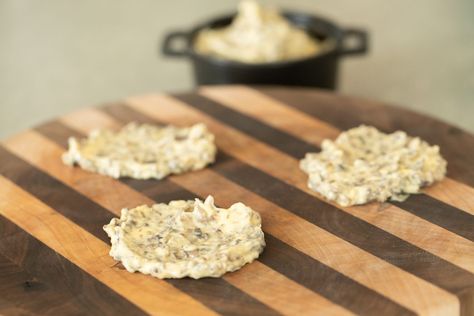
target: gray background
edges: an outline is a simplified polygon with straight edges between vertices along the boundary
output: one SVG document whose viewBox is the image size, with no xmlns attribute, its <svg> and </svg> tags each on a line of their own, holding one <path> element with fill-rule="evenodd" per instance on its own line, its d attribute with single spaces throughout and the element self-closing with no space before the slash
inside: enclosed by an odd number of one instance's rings
<svg viewBox="0 0 474 316">
<path fill-rule="evenodd" d="M 131 95 L 164 90 L 178 91 L 193 88 L 189 64 L 184 61 L 157 57 L 157 41 L 167 30 L 188 27 L 209 17 L 233 10 L 238 2 L 229 0 L 171 1 L 141 0 L 100 1 L 94 0 L 0 0 L 0 139 L 45 120 L 81 107 L 119 99 Z M 366 27 L 371 33 L 372 46 L 369 57 L 349 58 L 342 63 L 340 89 L 341 93 L 390 102 L 435 116 L 474 132 L 474 0 L 400 0 L 396 1 L 366 0 L 300 0 L 292 1 L 274 0 L 266 3 L 317 13 L 331 18 L 343 26 Z"/>
</svg>

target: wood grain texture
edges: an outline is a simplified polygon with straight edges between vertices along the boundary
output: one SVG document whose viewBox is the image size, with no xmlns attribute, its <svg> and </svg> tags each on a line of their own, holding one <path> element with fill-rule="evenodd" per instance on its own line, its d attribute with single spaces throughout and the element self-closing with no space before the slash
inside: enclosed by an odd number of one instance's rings
<svg viewBox="0 0 474 316">
<path fill-rule="evenodd" d="M 320 283 L 309 283 L 305 286 L 310 286 L 314 290 L 336 302 L 340 302 L 340 304 L 354 310 L 359 313 L 370 314 L 375 311 L 385 310 L 387 313 L 392 312 L 398 314 L 405 314 L 407 311 L 397 306 L 376 293 L 365 288 L 327 267 L 321 264 L 319 270 L 315 269 L 317 262 L 312 264 L 302 265 L 300 268 L 301 274 L 295 275 L 293 270 L 288 268 L 295 265 L 295 262 L 301 261 L 301 253 L 288 247 L 286 250 L 288 257 L 294 256 L 293 262 L 286 263 L 284 260 L 272 260 L 273 268 L 277 270 L 284 275 L 289 274 L 300 282 L 305 281 L 300 278 L 306 275 L 313 275 L 315 280 L 328 277 L 338 278 L 338 282 L 345 286 L 338 285 L 329 291 L 320 287 Z M 127 183 L 132 186 L 139 185 L 135 189 L 148 193 L 148 197 L 155 200 L 161 200 L 160 193 L 152 190 L 156 186 L 155 181 L 138 181 L 125 179 L 123 182 Z M 192 199 L 195 195 L 171 183 L 166 186 L 175 190 L 174 196 L 178 199 Z M 86 124 L 82 124 L 80 120 L 74 120 L 75 127 L 85 132 L 90 132 Z M 109 127 L 118 128 L 119 122 L 113 123 L 111 119 L 103 117 L 102 114 L 98 114 Z M 15 149 L 21 141 L 17 137 L 9 147 L 21 156 L 22 151 L 19 149 Z M 49 161 L 55 161 L 59 168 L 67 168 L 60 164 L 58 160 L 53 157 L 49 157 Z M 365 300 L 366 304 L 361 305 L 354 299 L 358 297 Z M 34 147 L 43 150 L 46 146 L 37 141 L 38 147 Z M 37 156 L 43 156 L 52 150 L 45 152 L 36 152 Z M 424 288 L 428 293 L 437 294 L 432 289 Z M 216 181 L 213 177 L 208 177 L 210 182 L 207 186 Z M 93 110 L 88 110 L 89 115 L 93 115 L 97 113 Z M 199 184 L 193 188 L 202 187 L 206 187 L 206 184 Z M 228 204 L 234 203 L 236 200 L 228 200 Z M 86 195 L 90 195 L 90 192 L 80 191 Z M 26 144 L 31 143 L 31 140 L 22 142 Z M 130 109 L 127 117 L 132 117 Z M 172 179 L 184 178 L 182 176 L 173 178 Z M 146 190 L 149 185 L 151 190 Z M 100 119 L 96 118 L 95 123 Z M 170 194 L 168 190 L 165 194 Z M 58 172 L 59 177 L 62 173 Z M 270 255 L 269 260 L 273 259 Z M 188 177 L 193 175 L 189 173 Z M 207 195 L 201 195 L 202 198 Z M 266 250 L 269 251 L 269 245 Z M 346 296 L 350 295 L 352 299 Z"/>
<path fill-rule="evenodd" d="M 97 175 L 80 170 L 74 174 L 79 175 L 81 179 L 69 180 L 67 168 L 56 158 L 64 151 L 41 136 L 31 132 L 27 132 L 17 136 L 14 141 L 6 145 L 14 152 L 21 156 L 23 151 L 22 144 L 36 143 L 34 154 L 24 158 L 50 174 L 61 179 L 86 196 L 95 198 L 101 205 L 107 208 L 117 210 L 127 206 L 131 201 L 124 201 L 118 197 L 126 196 L 139 197 L 131 203 L 140 204 L 150 204 L 156 201 L 166 202 L 170 199 L 193 199 L 195 195 L 172 183 L 162 182 L 158 185 L 155 181 L 140 181 L 124 178 L 123 182 L 143 193 L 146 197 L 138 194 L 120 183 L 109 178 L 110 182 L 102 184 L 117 195 L 105 200 L 98 198 L 93 186 L 78 187 L 76 183 L 95 183 Z M 341 308 L 320 297 L 282 276 L 274 278 L 275 273 L 261 265 L 257 265 L 260 269 L 253 268 L 254 273 L 260 276 L 256 279 L 249 279 L 245 282 L 231 274 L 230 282 L 252 293 L 260 293 L 256 296 L 261 300 L 271 302 L 272 306 L 276 304 L 280 310 L 287 313 L 291 310 L 297 310 L 302 314 L 312 314 L 318 310 L 328 314 L 350 314 Z M 287 293 L 284 289 L 291 288 L 294 297 L 305 297 L 310 300 L 311 304 L 300 305 L 296 299 L 294 305 L 275 300 L 279 293 L 280 297 Z M 268 281 L 275 289 L 271 292 L 259 292 L 258 289 L 268 287 Z M 61 128 L 68 130 L 56 123 L 55 128 L 57 132 Z M 227 290 L 226 295 L 235 298 L 235 294 L 233 295 Z M 234 304 L 225 304 L 230 308 L 235 308 Z M 45 164 L 45 161 L 51 161 L 53 164 Z M 43 157 L 43 159 L 36 159 L 32 157 Z M 51 127 L 46 130 L 51 132 Z M 61 139 L 55 139 L 61 143 Z M 200 291 L 204 289 L 197 287 Z M 34 149 L 30 147 L 30 152 Z"/>
<path fill-rule="evenodd" d="M 101 227 L 113 218 L 114 213 L 88 199 L 56 179 L 7 153 L 0 148 L 2 155 L 0 174 L 8 178 L 25 190 L 56 210 L 61 214 L 107 244 L 108 238 Z M 221 279 L 206 279 L 193 282 L 178 280 L 170 280 L 166 281 L 178 289 L 191 296 L 210 308 L 224 315 L 233 315 L 238 308 L 237 307 L 242 305 L 242 311 L 248 314 L 275 315 L 277 313 L 225 281 Z M 226 295 L 222 297 L 231 297 L 234 299 L 223 304 L 216 300 L 217 293 Z M 114 208 L 114 212 L 118 214 L 121 208 Z M 55 191 L 61 191 L 61 195 L 51 193 Z M 28 174 L 28 177 L 17 177 L 22 174 Z M 59 161 L 58 156 L 51 161 Z M 137 205 L 145 204 L 142 202 Z"/>
<path fill-rule="evenodd" d="M 264 88 L 254 89 L 242 86 L 203 87 L 196 93 L 148 95 L 96 108 L 83 109 L 14 136 L 0 145 L 0 295 L 0 314 L 100 314 L 109 313 L 181 315 L 352 315 L 470 315 L 474 313 L 474 191 L 470 165 L 472 157 L 455 157 L 461 152 L 454 148 L 461 140 L 472 147 L 472 136 L 448 125 L 395 108 L 306 89 Z M 261 212 L 267 244 L 265 251 L 257 261 L 219 279 L 183 280 L 160 280 L 139 274 L 129 274 L 108 256 L 108 239 L 102 228 L 121 208 L 179 199 L 203 198 L 213 193 L 219 206 L 227 206 L 240 200 Z M 343 208 L 325 201 L 306 187 L 306 177 L 298 168 L 298 161 L 307 151 L 318 151 L 323 138 L 336 138 L 340 130 L 366 122 L 387 131 L 400 126 L 409 133 L 439 144 L 448 160 L 448 178 L 404 202 L 380 206 L 374 203 L 359 207 Z M 170 177 L 161 181 L 125 179 L 117 180 L 63 165 L 60 158 L 70 136 L 81 137 L 97 128 L 117 129 L 131 121 L 159 124 L 187 125 L 203 121 L 216 136 L 219 152 L 216 163 L 204 170 Z M 421 122 L 426 126 L 413 126 Z"/>
<path fill-rule="evenodd" d="M 314 242 L 319 245 L 329 243 L 333 246 L 337 246 L 341 253 L 347 256 L 347 260 L 342 259 L 341 262 L 350 261 L 353 265 L 338 266 L 339 261 L 333 262 L 322 253 L 316 253 L 310 241 L 314 235 L 323 236 L 328 234 L 324 231 L 313 232 L 313 226 L 298 230 L 292 231 L 287 226 L 302 228 L 297 216 L 291 222 L 286 214 L 277 212 L 278 205 L 265 202 L 251 191 L 246 190 L 225 179 L 226 176 L 238 183 L 243 180 L 243 186 L 249 186 L 255 192 L 261 194 L 261 188 L 272 186 L 271 181 L 260 182 L 260 178 L 242 178 L 251 168 L 227 155 L 220 153 L 216 163 L 209 169 L 194 173 L 170 178 L 174 182 L 204 197 L 208 194 L 214 194 L 228 205 L 234 202 L 233 198 L 249 201 L 254 205 L 261 205 L 258 209 L 262 215 L 263 221 L 272 224 L 263 228 L 268 233 L 275 233 L 279 238 L 319 260 L 329 262 L 343 273 L 348 275 L 391 298 L 416 310 L 423 310 L 427 308 L 428 303 L 421 299 L 413 300 L 408 298 L 419 296 L 418 292 L 411 295 L 398 295 L 408 288 L 419 289 L 428 297 L 435 295 L 444 295 L 434 293 L 432 289 L 423 286 L 409 277 L 405 277 L 403 288 L 398 288 L 392 283 L 387 282 L 386 278 L 387 274 L 394 276 L 400 273 L 385 263 L 350 246 L 341 239 L 327 237 L 323 240 Z M 109 105 L 108 112 L 113 108 L 122 113 L 127 112 L 126 118 L 140 122 L 140 115 L 136 115 L 132 109 L 125 109 L 123 105 Z M 357 274 L 359 270 L 369 266 L 378 267 L 375 271 L 367 269 L 368 275 Z M 224 177 L 220 176 L 212 171 L 220 172 Z M 416 282 L 409 286 L 410 280 Z M 81 126 L 80 122 L 76 122 L 77 127 Z M 279 223 L 276 219 L 285 220 Z M 272 211 L 268 213 L 264 211 L 268 209 Z M 272 214 L 271 218 L 266 214 Z M 90 115 L 95 114 L 90 111 Z M 284 208 L 280 210 L 285 212 Z M 251 195 L 255 196 L 254 200 Z"/>
<path fill-rule="evenodd" d="M 81 123 L 76 121 L 75 124 L 79 126 L 77 127 L 84 125 L 82 124 Z M 129 112 L 128 117 L 131 117 Z M 215 182 L 213 181 L 215 180 L 211 181 L 211 182 Z M 184 177 L 179 177 L 182 178 Z M 207 178 L 209 177 L 204 177 Z M 432 297 L 431 295 L 430 297 Z"/>
<path fill-rule="evenodd" d="M 26 192 L 5 177 L 0 176 L 0 213 L 30 234 L 98 280 L 150 314 L 177 315 L 194 315 L 198 314 L 207 315 L 215 315 L 212 311 L 190 297 L 164 282 L 138 274 L 132 274 L 116 266 L 115 262 L 108 254 L 109 246 L 82 228 L 63 216 L 58 216 L 57 212 L 31 194 Z"/>
<path fill-rule="evenodd" d="M 206 122 L 216 134 L 221 135 L 217 142 L 221 149 L 229 151 L 240 159 L 253 165 L 254 169 L 248 176 L 248 182 L 255 185 L 251 190 L 274 188 L 277 179 L 270 177 L 266 183 L 256 181 L 256 175 L 264 171 L 273 175 L 293 186 L 286 186 L 278 190 L 269 193 L 269 198 L 279 198 L 290 196 L 289 192 L 295 187 L 307 192 L 305 175 L 293 172 L 297 167 L 297 162 L 290 157 L 283 155 L 277 151 L 258 142 L 252 141 L 244 135 L 231 127 L 223 126 L 220 122 L 216 121 L 206 113 L 198 112 L 183 103 L 162 95 L 157 95 L 129 100 L 131 106 L 148 114 L 155 117 L 162 122 L 165 116 L 167 122 L 187 124 L 198 121 Z M 448 262 L 441 260 L 422 250 L 394 238 L 373 227 L 364 225 L 360 223 L 353 223 L 347 227 L 365 227 L 364 231 L 367 237 L 370 236 L 376 240 L 376 245 L 366 245 L 359 235 L 355 236 L 356 240 L 350 240 L 359 246 L 376 253 L 383 258 L 423 278 L 428 278 L 432 282 L 437 278 L 436 284 L 446 287 L 454 280 L 447 276 L 441 276 L 436 273 L 438 263 L 446 267 L 448 271 L 453 271 L 459 281 L 469 285 L 472 280 L 472 276 L 453 266 Z M 308 215 L 321 217 L 321 225 L 328 225 L 321 213 L 321 209 L 314 206 L 315 202 L 321 203 L 308 197 L 306 202 L 302 200 L 296 204 L 291 197 L 287 205 L 303 205 L 308 208 Z M 400 253 L 401 250 L 405 258 L 424 257 L 417 265 L 397 257 L 394 253 Z M 340 230 L 348 238 L 351 230 Z M 242 179 L 243 170 L 235 172 Z M 428 269 L 420 262 L 429 262 Z M 326 203 L 324 203 L 326 209 L 332 214 Z M 459 290 L 454 286 L 453 291 Z M 254 148 L 250 151 L 246 148 Z"/>
<path fill-rule="evenodd" d="M 68 167 L 62 164 L 58 158 L 63 150 L 34 132 L 25 132 L 17 136 L 6 144 L 9 149 L 36 165 L 44 171 L 58 178 L 67 184 L 74 187 L 79 192 L 98 201 L 102 206 L 117 211 L 131 203 L 118 198 L 121 196 L 138 197 L 137 193 L 124 186 L 119 182 L 80 170 L 72 173 L 68 171 Z M 155 181 L 144 181 L 126 180 L 123 182 L 134 182 L 140 185 L 138 189 L 142 190 L 152 198 L 142 196 L 133 199 L 135 204 L 151 204 L 154 200 L 162 200 L 161 194 L 169 195 L 174 188 L 173 198 L 180 199 L 194 198 L 196 196 L 174 185 L 167 185 L 167 190 L 159 192 L 146 190 L 146 184 L 157 186 Z M 186 280 L 188 284 L 196 285 L 196 295 L 200 294 L 205 302 L 205 295 L 215 297 L 219 295 L 226 295 L 215 301 L 219 303 L 227 297 L 232 297 L 233 301 L 221 305 L 236 310 L 236 305 L 246 304 L 251 306 L 250 302 L 237 301 L 238 295 L 232 293 L 228 289 L 215 283 L 212 293 L 206 292 L 206 287 L 202 287 L 202 282 L 198 282 Z M 267 276 L 260 269 L 260 280 L 272 280 L 273 285 L 277 285 L 276 289 L 285 289 L 292 286 L 294 296 L 304 295 L 309 296 L 308 291 L 285 278 L 280 277 L 280 282 Z M 330 313 L 334 310 L 343 315 L 344 310 L 311 293 L 312 302 L 318 304 L 320 310 Z M 101 192 L 94 192 L 98 189 L 85 183 L 96 183 L 98 177 L 109 181 L 101 182 L 100 187 L 106 187 L 115 194 L 105 200 L 99 198 Z M 304 314 L 311 314 L 315 310 L 313 305 L 303 305 L 298 309 Z M 247 281 L 244 287 L 254 289 L 262 288 L 263 284 Z M 35 143 L 35 146 L 29 146 L 31 155 L 24 155 L 24 145 Z M 266 299 L 274 301 L 273 294 L 278 294 L 278 290 L 274 290 Z M 170 282 L 178 287 L 181 280 Z M 252 314 L 250 307 L 246 307 L 246 314 Z M 263 313 L 259 310 L 258 315 Z M 74 176 L 72 180 L 69 175 Z M 284 295 L 283 291 L 280 296 Z M 209 282 L 218 283 L 214 281 Z"/>
<path fill-rule="evenodd" d="M 2 284 L 0 296 L 0 310 L 7 314 L 74 315 L 98 314 L 107 315 L 115 315 L 121 313 L 129 315 L 146 315 L 143 311 L 126 300 L 115 292 L 33 237 L 4 217 L 0 215 L 0 284 Z"/>
<path fill-rule="evenodd" d="M 442 182 L 435 183 L 435 184 L 429 187 L 424 189 L 424 192 L 429 195 L 434 197 L 439 200 L 463 210 L 474 216 L 474 188 L 464 184 L 456 181 L 449 178 L 445 178 Z"/>
</svg>

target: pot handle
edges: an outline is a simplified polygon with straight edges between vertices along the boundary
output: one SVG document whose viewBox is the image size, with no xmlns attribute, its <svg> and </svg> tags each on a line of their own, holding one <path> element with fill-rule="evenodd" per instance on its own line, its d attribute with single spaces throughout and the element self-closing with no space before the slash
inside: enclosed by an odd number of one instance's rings
<svg viewBox="0 0 474 316">
<path fill-rule="evenodd" d="M 162 43 L 162 47 L 161 49 L 163 54 L 168 56 L 175 57 L 181 57 L 188 56 L 189 52 L 188 33 L 181 31 L 174 31 L 167 34 L 164 39 Z M 176 48 L 175 44 L 181 42 L 182 48 Z"/>
<path fill-rule="evenodd" d="M 358 29 L 347 29 L 343 31 L 341 47 L 339 51 L 339 55 L 358 55 L 366 53 L 368 50 L 368 35 L 366 31 Z M 348 41 L 352 41 L 352 43 L 348 45 Z"/>
</svg>

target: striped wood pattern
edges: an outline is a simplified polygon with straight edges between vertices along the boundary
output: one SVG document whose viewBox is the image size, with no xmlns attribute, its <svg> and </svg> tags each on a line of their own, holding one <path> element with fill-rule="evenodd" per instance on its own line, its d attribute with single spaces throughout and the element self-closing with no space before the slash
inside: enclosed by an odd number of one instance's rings
<svg viewBox="0 0 474 316">
<path fill-rule="evenodd" d="M 98 108 L 88 108 L 41 125 L 4 141 L 0 147 L 0 314 L 97 314 L 218 315 L 470 315 L 474 314 L 474 176 L 470 166 L 474 165 L 474 137 L 458 129 L 426 117 L 389 106 L 307 89 L 263 88 L 258 89 L 241 86 L 204 87 L 193 93 L 168 95 L 158 94 L 137 97 Z M 219 279 L 183 280 L 159 280 L 144 275 L 128 273 L 108 255 L 109 241 L 101 227 L 119 213 L 121 208 L 176 199 L 203 197 L 213 193 L 218 204 L 226 206 L 241 200 L 261 212 L 267 244 L 265 251 L 257 261 Z M 306 177 L 298 168 L 298 161 L 307 151 L 317 151 L 323 138 L 334 138 L 342 130 L 362 123 L 370 124 L 388 132 L 399 128 L 439 145 L 448 162 L 448 178 L 402 203 L 389 203 L 343 208 L 324 201 L 306 188 Z M 184 125 L 204 121 L 215 134 L 219 150 L 217 162 L 205 170 L 167 178 L 161 181 L 116 180 L 63 165 L 60 158 L 69 136 L 83 136 L 95 128 L 116 129 L 130 121 Z"/>
</svg>

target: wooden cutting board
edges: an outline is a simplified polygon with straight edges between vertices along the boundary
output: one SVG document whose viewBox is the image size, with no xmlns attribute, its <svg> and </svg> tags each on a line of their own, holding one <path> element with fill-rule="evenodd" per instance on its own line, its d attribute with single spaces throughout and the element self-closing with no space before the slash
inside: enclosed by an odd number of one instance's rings
<svg viewBox="0 0 474 316">
<path fill-rule="evenodd" d="M 241 86 L 203 87 L 196 92 L 180 94 L 155 94 L 131 98 L 124 101 L 85 109 L 43 124 L 4 141 L 0 147 L 0 314 L 76 314 L 241 315 L 354 315 L 474 315 L 474 137 L 459 129 L 433 119 L 398 108 L 309 89 L 255 88 Z M 238 271 L 217 279 L 160 280 L 145 275 L 128 273 L 108 255 L 109 241 L 101 227 L 120 214 L 121 208 L 179 199 L 203 198 L 209 194 L 214 195 L 218 204 L 224 207 L 241 200 L 262 214 L 267 247 L 259 259 Z M 298 161 L 307 152 L 318 151 L 322 140 L 336 137 L 340 131 L 365 123 L 387 132 L 400 129 L 438 145 L 448 162 L 448 178 L 401 203 L 374 204 L 343 208 L 324 201 L 306 188 L 306 175 L 298 169 Z M 80 137 L 97 128 L 116 129 L 130 121 L 187 125 L 203 121 L 216 136 L 219 152 L 217 162 L 205 170 L 167 178 L 161 181 L 116 180 L 63 165 L 60 158 L 70 136 Z"/>
</svg>

